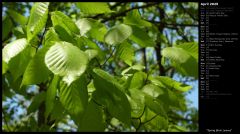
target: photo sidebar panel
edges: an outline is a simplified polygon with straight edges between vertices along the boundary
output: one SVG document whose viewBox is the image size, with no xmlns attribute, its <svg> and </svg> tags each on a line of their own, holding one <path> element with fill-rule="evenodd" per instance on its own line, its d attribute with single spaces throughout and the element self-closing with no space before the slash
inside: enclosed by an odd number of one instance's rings
<svg viewBox="0 0 240 134">
<path fill-rule="evenodd" d="M 200 2 L 199 5 L 199 25 L 199 79 L 200 115 L 199 119 L 200 131 L 207 132 L 230 132 L 234 131 L 233 126 L 234 122 L 233 121 L 236 115 L 235 111 L 237 106 L 236 105 L 236 101 L 233 100 L 234 93 L 239 89 L 239 74 L 240 68 L 238 63 L 240 55 L 239 40 L 239 31 L 238 25 L 240 25 L 239 20 L 239 7 L 237 3 L 225 2 Z"/>
</svg>

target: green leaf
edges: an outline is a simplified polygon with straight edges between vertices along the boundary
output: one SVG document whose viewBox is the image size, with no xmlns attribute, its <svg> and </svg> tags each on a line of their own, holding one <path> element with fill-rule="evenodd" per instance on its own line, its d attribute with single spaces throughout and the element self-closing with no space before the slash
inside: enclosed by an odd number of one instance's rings
<svg viewBox="0 0 240 134">
<path fill-rule="evenodd" d="M 14 78 L 14 81 L 18 79 L 21 75 L 23 75 L 28 64 L 32 57 L 31 53 L 32 53 L 34 49 L 31 47 L 29 46 L 27 47 L 21 52 L 10 60 L 8 64 L 9 71 L 10 71 Z"/>
<path fill-rule="evenodd" d="M 159 115 L 157 115 L 151 110 L 147 108 L 146 108 L 145 112 L 142 118 L 141 119 L 142 122 L 147 122 L 145 123 L 144 124 L 145 130 L 147 127 L 147 130 L 151 130 L 151 132 L 158 132 L 166 130 L 164 131 L 166 132 L 168 128 L 168 119 L 165 118 Z"/>
<path fill-rule="evenodd" d="M 6 62 L 2 61 L 2 75 L 6 73 L 8 69 L 8 66 Z"/>
<path fill-rule="evenodd" d="M 13 33 L 16 37 L 18 39 L 23 38 L 27 38 L 26 31 L 25 32 L 26 26 L 17 26 L 19 27 L 15 27 L 13 30 Z"/>
<path fill-rule="evenodd" d="M 88 36 L 88 35 L 95 39 L 97 39 L 99 41 L 104 42 L 104 36 L 107 32 L 107 30 L 106 26 L 98 21 L 94 20 L 95 19 L 85 18 L 81 18 L 83 19 L 79 19 L 76 23 L 76 24 L 80 30 L 80 32 L 82 36 L 84 35 Z"/>
<path fill-rule="evenodd" d="M 130 126 L 131 109 L 130 105 L 126 96 L 122 91 L 122 88 L 120 84 L 115 80 L 113 76 L 110 75 L 104 71 L 100 69 L 95 69 L 93 70 L 94 74 L 94 85 L 96 89 L 96 90 L 93 94 L 93 98 L 99 103 L 105 106 L 111 115 L 124 123 L 125 123 Z"/>
<path fill-rule="evenodd" d="M 186 51 L 197 60 L 198 60 L 198 44 L 195 42 L 186 42 L 188 43 L 184 43 L 179 45 L 174 46 L 176 47 L 184 49 Z"/>
<path fill-rule="evenodd" d="M 88 32 L 90 29 L 91 31 L 91 29 L 94 25 L 94 21 L 93 23 L 90 19 L 84 18 L 80 19 L 76 22 L 77 27 L 81 30 L 80 31 L 81 36 L 82 36 Z"/>
<path fill-rule="evenodd" d="M 11 31 L 13 27 L 13 24 L 11 20 L 8 16 L 4 16 L 6 17 L 3 17 L 2 22 L 2 27 L 3 25 L 2 30 L 2 41 L 6 39 Z"/>
<path fill-rule="evenodd" d="M 79 8 L 81 12 L 88 14 L 99 14 L 112 12 L 108 6 L 108 4 L 104 2 L 79 2 L 77 3 L 76 4 L 78 8 Z"/>
<path fill-rule="evenodd" d="M 132 28 L 129 26 L 124 24 L 121 24 L 117 25 L 113 27 L 109 30 L 105 36 L 105 42 L 111 45 L 116 45 L 121 43 L 129 37 L 132 33 Z"/>
<path fill-rule="evenodd" d="M 50 47 L 45 56 L 45 63 L 49 70 L 55 74 L 56 75 L 63 76 L 63 81 L 67 83 L 69 85 L 80 76 L 84 73 L 87 67 L 88 61 L 88 56 L 82 51 L 77 47 L 72 45 L 71 43 L 65 42 L 57 42 L 52 46 Z"/>
<path fill-rule="evenodd" d="M 185 92 L 193 88 L 192 87 L 192 86 L 187 85 L 176 81 L 170 78 L 171 77 L 163 76 L 158 76 L 152 79 L 150 78 L 152 82 L 156 84 L 157 85 L 168 88 L 169 89 L 174 89 L 180 91 Z"/>
<path fill-rule="evenodd" d="M 93 49 L 89 49 L 84 52 L 87 54 L 87 55 L 89 59 L 89 61 L 98 55 L 98 51 Z"/>
<path fill-rule="evenodd" d="M 89 103 L 84 115 L 83 116 L 80 123 L 79 128 L 80 131 L 85 132 L 97 132 L 104 131 L 105 127 L 105 122 L 103 116 L 103 111 L 102 107 L 101 107 L 94 103 L 95 102 L 91 100 Z"/>
<path fill-rule="evenodd" d="M 54 107 L 55 99 L 57 91 L 57 86 L 59 81 L 59 77 L 55 76 L 53 77 L 55 78 L 53 78 L 51 83 L 47 90 L 46 95 L 45 108 L 46 110 L 44 114 L 45 118 L 45 121 L 48 121 L 46 120 L 48 116 L 52 111 Z"/>
<path fill-rule="evenodd" d="M 56 33 L 53 27 L 50 27 L 48 31 L 46 33 L 44 37 L 43 42 L 42 44 L 48 48 L 54 44 L 56 40 L 57 41 L 60 41 L 58 34 Z"/>
<path fill-rule="evenodd" d="M 150 108 L 153 112 L 162 116 L 166 118 L 166 119 L 168 118 L 167 115 L 168 107 L 164 102 L 153 97 L 145 93 L 145 102 L 146 106 Z"/>
<path fill-rule="evenodd" d="M 42 48 L 44 49 L 40 49 L 37 53 L 31 60 L 28 65 L 24 73 L 23 78 L 22 85 L 29 85 L 38 84 L 46 81 L 50 73 L 51 73 L 46 66 L 44 62 L 44 57 L 47 50 L 46 48 Z"/>
<path fill-rule="evenodd" d="M 146 74 L 143 72 L 136 72 L 136 74 L 135 72 L 133 76 L 132 76 L 130 84 L 129 89 L 134 89 L 132 88 L 137 89 L 141 89 L 144 85 L 145 84 Z"/>
<path fill-rule="evenodd" d="M 54 42 L 59 40 L 58 36 L 57 35 L 54 30 L 55 29 L 50 28 L 50 31 L 49 29 L 44 37 L 44 44 L 43 48 L 39 49 L 39 50 L 36 54 L 31 60 L 28 65 L 24 74 L 23 77 L 22 85 L 25 85 L 38 84 L 42 82 L 45 82 L 48 78 L 49 74 L 51 73 L 44 62 L 45 55 L 46 53 L 49 49 L 54 43 Z"/>
<path fill-rule="evenodd" d="M 123 70 L 121 74 L 122 75 L 132 74 L 136 72 L 137 71 L 142 71 L 145 67 L 140 64 L 136 64 L 138 65 L 134 65 Z"/>
<path fill-rule="evenodd" d="M 198 54 L 193 53 L 193 49 L 194 51 L 196 50 L 194 46 L 193 48 L 192 45 L 180 46 L 180 45 L 177 47 L 168 47 L 163 49 L 162 51 L 162 55 L 167 58 L 171 60 L 172 65 L 176 68 L 178 72 L 184 75 L 188 76 L 192 76 L 196 78 L 198 77 L 198 59 L 196 59 L 196 55 Z M 185 48 L 180 48 L 183 47 Z"/>
<path fill-rule="evenodd" d="M 155 44 L 153 40 L 147 33 L 147 32 L 140 28 L 135 26 L 131 26 L 132 28 L 132 35 L 128 38 L 131 40 L 135 42 L 141 47 L 151 47 L 155 46 Z"/>
<path fill-rule="evenodd" d="M 136 89 L 129 89 L 130 93 L 130 96 L 127 96 L 131 106 L 131 117 L 138 118 L 141 116 L 144 111 L 145 104 L 144 95 L 140 90 Z"/>
<path fill-rule="evenodd" d="M 45 25 L 47 21 L 48 15 L 48 8 L 49 2 L 36 2 L 38 3 L 34 3 L 33 7 L 32 7 L 29 19 L 27 26 L 27 35 L 28 41 L 29 41 L 40 32 L 41 32 Z"/>
<path fill-rule="evenodd" d="M 28 108 L 27 111 L 28 115 L 29 114 L 33 112 L 37 111 L 37 110 L 45 99 L 46 95 L 46 92 L 42 91 L 44 92 L 41 92 L 35 96 L 32 102 Z"/>
<path fill-rule="evenodd" d="M 116 57 L 118 57 L 122 60 L 127 64 L 130 66 L 132 65 L 132 62 L 134 58 L 134 51 L 132 47 L 132 45 L 125 41 L 126 42 L 121 43 L 118 47 L 117 45 Z"/>
<path fill-rule="evenodd" d="M 50 120 L 48 121 L 54 121 L 55 123 L 59 123 L 57 122 L 64 120 L 62 119 L 66 117 L 66 113 L 64 108 L 60 101 L 55 99 L 53 103 L 52 102 L 53 106 L 53 109 L 52 107 L 53 110 L 51 112 L 50 116 Z"/>
<path fill-rule="evenodd" d="M 97 21 L 95 21 L 94 24 L 91 29 L 88 33 L 91 37 L 99 41 L 104 42 L 104 37 L 107 32 L 107 29 L 105 25 Z"/>
<path fill-rule="evenodd" d="M 24 16 L 20 14 L 14 10 L 9 10 L 7 11 L 11 17 L 15 22 L 20 24 L 23 25 L 27 24 L 28 19 Z"/>
<path fill-rule="evenodd" d="M 60 97 L 60 101 L 65 109 L 66 109 L 71 116 L 73 120 L 74 120 L 76 124 L 79 124 L 84 112 L 87 107 L 88 101 L 87 84 L 86 82 L 85 75 L 82 75 L 80 78 L 75 81 L 69 86 L 68 87 L 65 83 L 61 83 L 60 91 L 59 95 Z"/>
<path fill-rule="evenodd" d="M 2 51 L 3 51 L 3 61 L 5 61 L 7 63 L 14 57 L 24 50 L 25 49 L 27 45 L 27 41 L 26 38 L 22 38 L 17 40 L 16 40 L 8 44 L 4 47 Z"/>
<path fill-rule="evenodd" d="M 127 13 L 127 15 L 124 19 L 124 23 L 126 24 L 139 26 L 140 27 L 144 26 L 147 27 L 151 27 L 152 25 L 151 23 L 141 18 L 141 16 L 138 10 L 139 9 L 136 9 L 132 10 L 133 11 Z"/>
<path fill-rule="evenodd" d="M 158 96 L 163 94 L 163 93 L 162 89 L 157 86 L 153 84 L 149 84 L 145 85 L 142 89 L 143 92 L 155 98 L 159 97 Z"/>
<path fill-rule="evenodd" d="M 151 78 L 151 77 L 149 78 L 153 84 L 158 86 L 163 92 L 164 93 L 160 95 L 156 98 L 159 100 L 160 100 L 166 104 L 170 106 L 170 105 L 174 107 L 179 108 L 183 110 L 185 109 L 184 105 L 182 105 L 183 101 L 185 103 L 184 97 L 182 96 L 181 98 L 181 94 L 178 93 L 180 92 L 175 92 L 178 91 L 180 90 L 171 91 L 173 90 L 170 90 L 175 88 L 171 86 L 173 86 L 171 82 L 170 81 L 166 81 L 162 80 L 165 82 L 170 82 L 166 84 L 164 84 L 160 79 L 160 77 L 165 77 L 163 76 L 158 77 L 160 76 L 156 77 L 158 78 Z"/>
<path fill-rule="evenodd" d="M 54 11 L 56 12 L 52 12 L 51 15 L 51 19 L 54 27 L 56 28 L 56 26 L 62 27 L 65 31 L 66 30 L 69 35 L 73 35 L 71 34 L 74 33 L 78 35 L 80 32 L 80 31 L 77 26 L 68 16 L 63 13 L 59 11 Z"/>
</svg>

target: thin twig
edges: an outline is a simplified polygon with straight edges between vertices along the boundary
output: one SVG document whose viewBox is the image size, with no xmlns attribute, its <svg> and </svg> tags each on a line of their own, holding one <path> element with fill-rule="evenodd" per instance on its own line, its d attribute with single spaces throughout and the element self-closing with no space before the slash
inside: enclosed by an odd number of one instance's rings
<svg viewBox="0 0 240 134">
<path fill-rule="evenodd" d="M 102 68 L 106 63 L 112 56 L 116 48 L 115 46 L 110 55 L 101 66 Z"/>
<path fill-rule="evenodd" d="M 151 121 L 159 115 L 160 114 L 157 114 L 150 119 L 144 122 L 142 122 L 142 125 L 147 123 Z"/>
</svg>

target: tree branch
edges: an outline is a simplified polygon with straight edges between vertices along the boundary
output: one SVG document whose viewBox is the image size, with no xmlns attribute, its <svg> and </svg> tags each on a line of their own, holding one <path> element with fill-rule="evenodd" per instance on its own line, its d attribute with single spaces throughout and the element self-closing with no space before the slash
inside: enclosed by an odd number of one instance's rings
<svg viewBox="0 0 240 134">
<path fill-rule="evenodd" d="M 117 14 L 113 14 L 112 16 L 108 17 L 102 17 L 104 18 L 100 21 L 103 23 L 110 20 L 113 20 L 118 17 L 125 16 L 127 12 L 129 12 L 135 9 L 141 9 L 150 7 L 156 5 L 156 3 L 148 3 L 148 4 L 141 6 L 134 7 L 126 10 Z M 98 19 L 94 17 L 93 17 L 91 18 Z"/>
<path fill-rule="evenodd" d="M 145 67 L 145 70 L 143 71 L 147 72 L 148 69 L 146 68 L 148 68 L 147 65 L 146 51 L 146 48 L 142 48 L 141 50 L 143 55 L 142 58 L 143 58 L 143 62 Z"/>
<path fill-rule="evenodd" d="M 164 24 L 166 28 L 170 28 L 175 29 L 177 27 L 197 27 L 200 25 L 196 24 L 186 24 L 172 23 L 164 23 Z M 147 20 L 148 21 L 155 24 L 160 25 L 158 24 L 163 23 L 161 21 Z"/>
<path fill-rule="evenodd" d="M 158 37 L 157 43 L 155 47 L 155 48 L 157 60 L 157 62 L 159 69 L 159 75 L 164 76 L 165 76 L 165 72 L 164 68 L 161 64 L 162 55 L 161 54 L 161 41 L 160 43 L 161 39 L 160 41 L 159 36 Z M 163 9 L 159 6 L 157 8 L 160 16 L 161 22 L 160 20 L 160 25 L 158 27 L 159 33 L 163 33 L 163 30 L 165 26 L 165 13 Z"/>
<path fill-rule="evenodd" d="M 189 11 L 185 9 L 181 3 L 179 3 L 180 8 L 182 8 L 184 12 L 188 14 L 194 21 L 198 21 L 198 19 L 193 16 Z"/>
</svg>

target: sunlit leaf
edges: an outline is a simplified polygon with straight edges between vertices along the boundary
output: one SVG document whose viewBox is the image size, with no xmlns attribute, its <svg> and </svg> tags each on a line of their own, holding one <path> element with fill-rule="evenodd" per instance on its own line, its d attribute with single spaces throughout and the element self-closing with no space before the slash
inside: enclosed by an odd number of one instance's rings
<svg viewBox="0 0 240 134">
<path fill-rule="evenodd" d="M 120 58 L 122 60 L 127 64 L 130 66 L 131 66 L 134 58 L 134 50 L 132 46 L 132 45 L 127 42 L 124 42 L 122 43 L 117 47 L 116 56 Z"/>
<path fill-rule="evenodd" d="M 111 12 L 110 8 L 109 8 L 107 3 L 101 2 L 78 2 L 80 3 L 76 3 L 77 7 L 79 8 L 81 12 L 88 14 L 98 14 Z"/>
<path fill-rule="evenodd" d="M 60 92 L 59 94 L 60 98 L 60 102 L 61 102 L 63 106 L 71 116 L 73 120 L 74 120 L 76 124 L 79 124 L 82 117 L 87 107 L 88 101 L 87 85 L 86 80 L 84 75 L 81 76 L 81 77 L 72 83 L 70 84 L 72 85 L 68 86 L 64 83 L 61 83 L 60 88 Z"/>
<path fill-rule="evenodd" d="M 116 45 L 121 43 L 129 37 L 132 33 L 132 28 L 129 26 L 124 24 L 121 24 L 117 25 L 113 27 L 109 30 L 105 36 L 105 42 L 111 45 Z"/>
<path fill-rule="evenodd" d="M 162 55 L 167 58 L 171 60 L 172 64 L 177 70 L 179 72 L 184 75 L 188 76 L 192 76 L 196 78 L 198 77 L 198 64 L 197 53 L 196 49 L 197 45 L 193 44 L 191 45 L 187 44 L 183 44 L 183 47 L 182 45 L 178 45 L 178 47 L 168 47 L 163 49 L 162 51 Z M 195 45 L 195 47 L 191 46 L 194 45 Z"/>
<path fill-rule="evenodd" d="M 56 42 L 47 52 L 45 56 L 45 63 L 49 70 L 53 72 L 56 75 L 63 76 L 63 81 L 64 81 L 69 85 L 80 76 L 83 74 L 87 67 L 88 62 L 88 58 L 86 54 L 78 48 L 70 43 L 66 42 Z"/>
<path fill-rule="evenodd" d="M 134 25 L 141 27 L 143 26 L 150 27 L 151 27 L 151 23 L 143 19 L 142 18 L 138 10 L 136 9 L 132 10 L 132 11 L 127 13 L 127 15 L 124 20 L 124 22 L 125 24 Z"/>
<path fill-rule="evenodd" d="M 41 32 L 45 25 L 47 21 L 48 15 L 48 10 L 49 2 L 38 2 L 34 3 L 33 7 L 32 7 L 29 19 L 27 26 L 27 37 L 28 41 L 29 41 L 40 32 Z"/>
<path fill-rule="evenodd" d="M 27 45 L 27 41 L 26 38 L 21 38 L 23 39 L 19 39 L 12 42 L 8 44 L 4 47 L 2 51 L 3 53 L 3 62 L 4 60 L 7 64 L 11 59 L 11 58 L 15 57 L 17 55 L 25 49 Z"/>
</svg>

